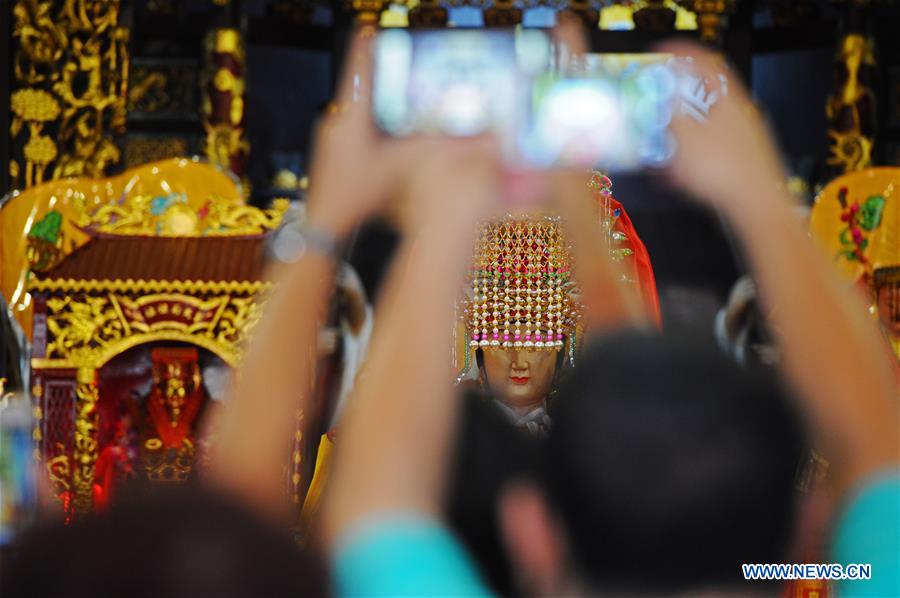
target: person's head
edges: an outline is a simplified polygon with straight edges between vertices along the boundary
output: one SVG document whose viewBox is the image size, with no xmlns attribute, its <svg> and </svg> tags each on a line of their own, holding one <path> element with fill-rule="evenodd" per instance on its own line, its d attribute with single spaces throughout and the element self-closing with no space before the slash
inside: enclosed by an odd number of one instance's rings
<svg viewBox="0 0 900 598">
<path fill-rule="evenodd" d="M 591 593 L 660 594 L 688 591 L 745 591 L 741 563 L 785 562 L 792 537 L 795 505 L 794 481 L 803 442 L 802 429 L 780 387 L 759 372 L 747 372 L 720 354 L 702 333 L 687 334 L 628 332 L 606 337 L 589 348 L 560 390 L 549 445 L 549 501 L 525 485 L 506 492 L 501 500 L 501 519 L 510 558 L 536 593 L 557 593 L 578 588 Z"/>
<path fill-rule="evenodd" d="M 465 404 L 458 424 L 445 510 L 448 522 L 477 564 L 485 580 L 497 595 L 510 596 L 515 591 L 514 572 L 503 546 L 498 517 L 499 498 L 506 489 L 517 483 L 527 483 L 531 486 L 543 487 L 543 480 L 546 474 L 546 457 L 545 442 L 514 428 L 485 395 L 471 391 L 461 398 Z"/>
<path fill-rule="evenodd" d="M 163 596 L 178 598 L 265 596 L 327 596 L 325 569 L 309 552 L 300 552 L 287 532 L 259 519 L 242 505 L 214 490 L 191 485 L 134 487 L 106 512 L 87 516 L 70 526 L 48 524 L 25 535 L 14 549 L 9 575 L 1 576 L 0 594 L 8 598 L 23 597 Z"/>
<path fill-rule="evenodd" d="M 514 409 L 530 409 L 542 404 L 552 390 L 563 352 L 552 350 L 534 350 L 506 349 L 498 347 L 481 350 L 478 357 L 479 373 L 486 388 L 495 399 Z"/>
</svg>

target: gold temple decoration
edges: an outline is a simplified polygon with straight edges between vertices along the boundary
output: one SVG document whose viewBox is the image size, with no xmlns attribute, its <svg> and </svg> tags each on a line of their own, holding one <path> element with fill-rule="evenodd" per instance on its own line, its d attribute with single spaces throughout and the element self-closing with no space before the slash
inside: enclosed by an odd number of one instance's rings
<svg viewBox="0 0 900 598">
<path fill-rule="evenodd" d="M 88 513 L 91 508 L 95 466 L 98 455 L 97 426 L 97 416 L 96 406 L 98 399 L 98 389 L 93 368 L 83 367 L 78 369 L 76 393 L 76 415 L 75 422 L 72 484 L 74 491 L 73 507 L 76 513 Z"/>
<path fill-rule="evenodd" d="M 148 480 L 155 483 L 181 483 L 186 482 L 194 466 L 195 445 L 189 440 L 185 438 L 183 446 L 174 451 L 174 455 L 170 455 L 163 449 L 161 441 L 156 438 L 145 441 L 143 454 L 144 460 L 143 468 Z"/>
<path fill-rule="evenodd" d="M 50 334 L 45 356 L 34 360 L 35 367 L 100 367 L 111 358 L 129 348 L 155 340 L 172 340 L 188 342 L 207 349 L 218 355 L 229 364 L 235 364 L 239 357 L 239 342 L 257 323 L 262 311 L 252 296 L 245 297 L 224 295 L 204 299 L 178 293 L 158 293 L 135 296 L 94 291 L 83 296 L 64 295 L 47 297 L 47 327 Z M 43 288 L 53 287 L 52 281 L 44 281 Z"/>
<path fill-rule="evenodd" d="M 13 61 L 13 79 L 16 90 L 10 96 L 12 117 L 9 133 L 13 147 L 13 156 L 9 166 L 13 188 L 28 187 L 50 179 L 79 175 L 102 176 L 108 166 L 119 161 L 119 152 L 111 135 L 123 132 L 125 127 L 128 61 L 127 45 L 129 34 L 127 29 L 118 26 L 120 0 L 19 0 L 12 6 L 13 36 L 17 48 Z"/>
<path fill-rule="evenodd" d="M 67 518 L 91 511 L 98 453 L 104 448 L 98 435 L 97 403 L 106 397 L 97 386 L 97 373 L 108 361 L 136 346 L 152 343 L 183 343 L 212 352 L 232 367 L 238 364 L 245 341 L 260 318 L 264 295 L 272 285 L 263 278 L 266 235 L 279 225 L 289 201 L 277 199 L 268 211 L 246 205 L 236 180 L 221 169 L 197 161 L 176 159 L 143 165 L 102 181 L 83 178 L 49 182 L 17 193 L 3 211 L 2 264 L 23 295 L 34 312 L 27 321 L 33 348 L 31 363 L 35 405 L 45 410 L 39 446 L 54 495 L 61 500 Z M 148 464 L 147 477 L 160 481 L 181 479 L 193 461 L 194 447 L 185 447 L 181 455 Z"/>
<path fill-rule="evenodd" d="M 727 16 L 734 8 L 736 0 L 678 0 L 680 4 L 697 15 L 697 25 L 700 32 L 701 39 L 708 42 L 718 42 Z"/>
<path fill-rule="evenodd" d="M 873 38 L 857 34 L 851 34 L 844 37 L 836 58 L 836 65 L 839 75 L 839 84 L 827 101 L 826 112 L 829 122 L 828 132 L 831 142 L 828 164 L 834 167 L 839 174 L 860 170 L 871 166 L 875 121 L 876 99 L 871 86 L 876 66 Z"/>
<path fill-rule="evenodd" d="M 249 286 L 244 292 L 204 292 L 198 297 L 175 292 L 144 294 L 137 292 L 104 292 L 95 288 L 90 291 L 53 293 L 46 299 L 48 340 L 44 357 L 32 357 L 32 368 L 38 372 L 54 369 L 77 369 L 74 433 L 74 447 L 71 463 L 66 455 L 59 455 L 46 465 L 56 496 L 67 496 L 71 479 L 71 505 L 77 516 L 91 511 L 94 468 L 98 455 L 96 404 L 99 396 L 94 375 L 106 362 L 133 347 L 157 341 L 172 341 L 186 343 L 211 351 L 233 367 L 239 361 L 242 342 L 249 335 L 261 316 L 261 304 Z M 183 449 L 174 463 L 185 465 L 184 471 L 189 471 L 193 453 L 192 447 Z M 163 463 L 148 462 L 147 475 L 156 480 L 166 468 Z M 40 288 L 54 288 L 54 280 L 43 280 Z M 156 284 L 165 288 L 166 280 Z"/>
<path fill-rule="evenodd" d="M 167 196 L 132 195 L 119 202 L 105 204 L 92 212 L 83 210 L 78 225 L 96 232 L 125 235 L 146 235 L 170 237 L 199 236 L 235 236 L 259 234 L 277 228 L 290 202 L 286 199 L 280 198 L 273 201 L 271 208 L 264 210 L 247 205 L 240 201 L 228 201 L 223 198 L 211 197 L 198 209 L 193 208 L 183 194 L 171 194 Z"/>
<path fill-rule="evenodd" d="M 240 31 L 232 28 L 222 28 L 211 31 L 204 43 L 205 63 L 201 78 L 203 126 L 206 132 L 205 153 L 211 163 L 231 171 L 239 177 L 244 177 L 249 144 L 245 137 L 245 54 Z"/>
</svg>

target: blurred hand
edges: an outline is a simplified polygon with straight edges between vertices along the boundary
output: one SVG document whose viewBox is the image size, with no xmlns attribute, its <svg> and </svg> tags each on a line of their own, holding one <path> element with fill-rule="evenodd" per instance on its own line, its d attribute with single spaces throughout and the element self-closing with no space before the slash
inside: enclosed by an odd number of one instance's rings
<svg viewBox="0 0 900 598">
<path fill-rule="evenodd" d="M 490 215 L 498 206 L 501 193 L 501 162 L 499 145 L 493 137 L 485 137 L 467 139 L 433 138 L 427 142 L 427 152 L 406 178 L 407 213 L 414 230 L 432 226 L 455 231 L 462 226 L 472 225 L 473 234 L 479 220 Z"/>
<path fill-rule="evenodd" d="M 400 175 L 421 155 L 424 139 L 391 139 L 380 135 L 372 121 L 370 106 L 372 61 L 370 47 L 375 29 L 365 28 L 354 35 L 347 57 L 344 72 L 338 91 L 318 129 L 314 148 L 308 211 L 310 225 L 340 237 L 347 234 L 364 219 L 379 209 L 398 189 Z"/>
<path fill-rule="evenodd" d="M 724 73 L 727 77 L 727 93 L 722 93 L 711 107 L 704 123 L 693 113 L 676 114 L 670 127 L 677 141 L 676 153 L 668 169 L 671 178 L 677 186 L 708 205 L 728 211 L 738 203 L 754 202 L 759 197 L 775 196 L 774 192 L 786 179 L 776 147 L 761 114 L 751 101 L 743 85 L 735 74 L 727 72 L 720 56 L 694 43 L 680 41 L 662 45 L 659 51 L 686 57 L 691 61 L 690 72 L 702 80 L 714 82 Z"/>
</svg>

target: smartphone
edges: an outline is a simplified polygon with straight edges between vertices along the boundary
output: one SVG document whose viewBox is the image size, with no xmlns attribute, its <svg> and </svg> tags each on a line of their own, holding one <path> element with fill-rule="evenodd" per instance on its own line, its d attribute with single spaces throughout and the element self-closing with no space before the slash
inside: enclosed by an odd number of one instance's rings
<svg viewBox="0 0 900 598">
<path fill-rule="evenodd" d="M 519 132 L 517 151 L 525 162 L 540 167 L 563 166 L 589 166 L 612 172 L 662 166 L 672 157 L 675 145 L 668 129 L 676 104 L 679 77 L 671 62 L 671 57 L 663 54 L 596 54 L 583 57 L 574 70 L 564 74 L 548 72 L 538 78 L 533 89 L 527 126 Z"/>
<path fill-rule="evenodd" d="M 521 28 L 513 30 L 441 30 L 429 31 L 389 30 L 380 33 L 375 44 L 372 110 L 377 126 L 390 136 L 403 137 L 420 134 L 462 136 L 492 133 L 500 139 L 506 162 L 519 166 L 540 168 L 561 167 L 592 167 L 614 172 L 664 165 L 674 153 L 674 143 L 668 130 L 680 84 L 671 56 L 660 54 L 606 54 L 582 56 L 576 63 L 567 60 L 564 71 L 556 57 L 566 54 L 558 50 L 547 31 Z"/>
<path fill-rule="evenodd" d="M 504 139 L 515 137 L 516 131 L 527 124 L 530 91 L 536 78 L 551 68 L 551 39 L 545 31 L 535 29 L 481 30 L 415 30 L 393 29 L 381 32 L 375 41 L 372 107 L 376 125 L 389 135 L 401 137 L 417 134 L 434 134 L 461 137 L 492 133 Z"/>
</svg>

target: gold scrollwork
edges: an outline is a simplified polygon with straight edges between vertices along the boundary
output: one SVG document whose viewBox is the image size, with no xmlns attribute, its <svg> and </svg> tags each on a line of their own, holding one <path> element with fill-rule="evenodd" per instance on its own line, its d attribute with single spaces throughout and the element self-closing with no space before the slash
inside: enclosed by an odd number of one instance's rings
<svg viewBox="0 0 900 598">
<path fill-rule="evenodd" d="M 112 356 L 130 347 L 150 339 L 175 338 L 207 347 L 231 363 L 236 360 L 238 348 L 259 320 L 262 309 L 257 295 L 242 296 L 222 295 L 205 299 L 176 293 L 150 294 L 136 297 L 107 293 L 98 295 L 70 293 L 61 297 L 48 297 L 46 304 L 48 309 L 47 320 L 49 336 L 46 355 L 40 362 L 42 366 L 52 366 L 52 362 L 73 364 L 77 367 L 99 367 Z"/>
<path fill-rule="evenodd" d="M 51 297 L 47 299 L 48 316 L 47 321 L 48 330 L 52 339 L 47 346 L 47 358 L 72 358 L 85 363 L 90 361 L 89 354 L 116 340 L 121 339 L 125 332 L 125 324 L 113 308 L 108 296 L 78 296 L 69 295 L 61 297 Z"/>
<path fill-rule="evenodd" d="M 10 132 L 15 147 L 21 147 L 21 154 L 13 156 L 10 166 L 14 186 L 32 186 L 50 178 L 82 175 L 101 176 L 108 165 L 119 161 L 119 152 L 109 132 L 121 132 L 125 127 L 128 61 L 127 46 L 129 30 L 118 26 L 120 0 L 18 0 L 13 7 L 13 37 L 18 44 L 13 63 L 14 82 L 18 88 L 11 96 L 12 118 Z"/>
<path fill-rule="evenodd" d="M 54 496 L 60 497 L 65 495 L 71 488 L 70 479 L 71 481 L 71 470 L 69 456 L 65 454 L 61 454 L 48 460 L 45 466 L 52 489 Z"/>
<path fill-rule="evenodd" d="M 113 280 L 73 279 L 38 279 L 30 280 L 28 284 L 28 291 L 59 291 L 63 292 L 84 291 L 107 291 L 141 293 L 149 293 L 168 292 L 188 294 L 217 293 L 256 293 L 266 291 L 273 285 L 269 282 L 255 281 L 177 281 L 155 280 Z"/>
<path fill-rule="evenodd" d="M 95 370 L 91 368 L 81 368 L 78 372 L 76 391 L 76 414 L 75 421 L 72 484 L 74 491 L 73 507 L 76 513 L 81 514 L 87 513 L 91 511 L 95 465 L 98 455 L 97 426 L 97 412 L 98 390 L 95 379 Z"/>
<path fill-rule="evenodd" d="M 229 201 L 216 197 L 210 197 L 202 208 L 196 210 L 189 205 L 185 197 L 176 194 L 168 196 L 133 195 L 126 198 L 121 202 L 105 204 L 93 212 L 84 211 L 78 223 L 82 227 L 105 233 L 129 235 L 174 236 L 238 236 L 260 234 L 278 227 L 289 205 L 289 200 L 281 198 L 274 200 L 271 208 L 263 210 L 239 201 Z"/>
<path fill-rule="evenodd" d="M 826 104 L 826 113 L 830 124 L 828 132 L 832 142 L 827 163 L 845 173 L 863 169 L 871 165 L 873 141 L 871 134 L 874 124 L 872 120 L 875 109 L 875 96 L 869 84 L 876 65 L 873 39 L 859 34 L 851 34 L 844 37 L 837 58 L 840 83 Z"/>
</svg>

